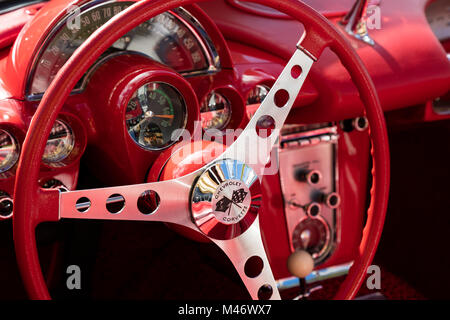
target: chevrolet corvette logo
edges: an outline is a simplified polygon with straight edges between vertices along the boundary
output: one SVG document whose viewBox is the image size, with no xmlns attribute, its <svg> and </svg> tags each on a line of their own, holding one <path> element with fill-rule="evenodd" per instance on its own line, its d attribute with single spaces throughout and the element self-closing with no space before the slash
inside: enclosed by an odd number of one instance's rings
<svg viewBox="0 0 450 320">
<path fill-rule="evenodd" d="M 225 212 L 228 210 L 228 215 L 230 215 L 231 207 L 233 204 L 241 208 L 240 204 L 244 201 L 248 193 L 243 188 L 233 192 L 233 194 L 231 200 L 229 199 L 225 196 L 216 204 L 216 211 Z"/>
<path fill-rule="evenodd" d="M 225 224 L 233 224 L 237 223 L 244 218 L 250 206 L 251 200 L 248 196 L 249 192 L 248 187 L 242 181 L 236 180 L 229 180 L 222 183 L 217 189 L 214 195 L 214 201 L 213 206 L 216 218 L 221 222 Z"/>
</svg>

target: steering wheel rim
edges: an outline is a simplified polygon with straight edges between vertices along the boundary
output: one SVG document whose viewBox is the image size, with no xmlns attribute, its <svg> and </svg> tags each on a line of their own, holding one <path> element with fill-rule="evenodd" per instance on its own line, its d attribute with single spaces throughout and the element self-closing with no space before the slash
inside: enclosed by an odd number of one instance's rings
<svg viewBox="0 0 450 320">
<path fill-rule="evenodd" d="M 104 51 L 125 33 L 152 17 L 174 8 L 200 2 L 196 0 L 144 0 L 133 5 L 113 18 L 94 33 L 72 56 L 59 72 L 45 93 L 31 122 L 23 147 L 18 166 L 15 187 L 15 205 L 13 219 L 14 240 L 17 259 L 22 278 L 31 299 L 51 299 L 43 276 L 38 257 L 35 236 L 35 228 L 41 221 L 59 221 L 59 207 L 53 207 L 58 203 L 59 193 L 39 189 L 38 180 L 40 164 L 47 138 L 54 122 L 65 101 L 78 80 Z M 372 142 L 373 180 L 367 223 L 364 229 L 359 252 L 348 275 L 335 297 L 337 299 L 353 299 L 362 284 L 367 269 L 373 258 L 382 232 L 387 206 L 389 190 L 389 154 L 387 132 L 382 108 L 373 83 L 361 60 L 346 38 L 336 30 L 330 22 L 306 4 L 295 0 L 251 0 L 249 1 L 269 6 L 289 15 L 304 24 L 305 34 L 298 46 L 302 51 L 315 60 L 327 46 L 335 52 L 352 77 L 365 107 L 370 129 L 370 137 Z M 38 202 L 48 205 L 46 213 L 39 210 Z"/>
</svg>

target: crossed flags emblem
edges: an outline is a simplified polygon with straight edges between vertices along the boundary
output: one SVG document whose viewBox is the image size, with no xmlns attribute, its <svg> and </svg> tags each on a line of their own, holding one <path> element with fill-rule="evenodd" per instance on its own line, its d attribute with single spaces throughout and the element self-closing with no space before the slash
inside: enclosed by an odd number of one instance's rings
<svg viewBox="0 0 450 320">
<path fill-rule="evenodd" d="M 246 197 L 248 193 L 243 188 L 238 190 L 233 191 L 233 193 L 231 199 L 230 199 L 225 196 L 220 200 L 217 202 L 216 207 L 216 211 L 225 212 L 230 209 L 231 209 L 232 204 L 234 204 L 240 207 L 239 204 L 243 202 Z M 229 216 L 231 210 L 228 213 Z"/>
</svg>

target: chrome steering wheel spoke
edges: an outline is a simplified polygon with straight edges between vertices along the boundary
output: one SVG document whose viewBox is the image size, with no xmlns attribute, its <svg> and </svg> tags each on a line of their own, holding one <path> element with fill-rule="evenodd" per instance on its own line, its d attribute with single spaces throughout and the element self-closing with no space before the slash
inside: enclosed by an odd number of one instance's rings
<svg viewBox="0 0 450 320">
<path fill-rule="evenodd" d="M 221 248 L 231 261 L 247 289 L 253 300 L 279 300 L 281 299 L 264 247 L 261 236 L 259 220 L 257 217 L 255 221 L 247 231 L 238 237 L 231 240 L 212 240 L 217 246 Z"/>
<path fill-rule="evenodd" d="M 202 233 L 224 251 L 233 264 L 253 299 L 264 300 L 281 298 L 265 251 L 261 235 L 258 212 L 261 202 L 260 182 L 266 171 L 266 165 L 269 161 L 272 149 L 277 141 L 282 127 L 298 95 L 315 60 L 299 46 L 271 89 L 264 101 L 237 140 L 219 157 L 199 170 L 186 176 L 172 180 L 134 185 L 64 192 L 59 193 L 59 218 L 115 220 L 154 221 L 173 223 L 184 226 Z M 142 196 L 151 195 L 154 209 L 144 213 L 140 204 Z"/>
<path fill-rule="evenodd" d="M 86 219 L 113 220 L 150 221 L 155 221 L 173 223 L 197 230 L 190 217 L 189 198 L 190 190 L 195 177 L 194 173 L 181 178 L 173 180 L 125 186 L 71 191 L 67 192 L 61 192 L 59 196 L 59 218 Z"/>
<path fill-rule="evenodd" d="M 269 161 L 271 152 L 273 147 L 277 141 L 281 130 L 294 103 L 303 85 L 315 60 L 304 49 L 299 46 L 283 70 L 266 97 L 249 122 L 245 129 L 238 138 L 218 159 L 233 159 L 238 160 L 249 165 L 253 168 L 260 178 L 265 174 L 265 166 Z"/>
</svg>

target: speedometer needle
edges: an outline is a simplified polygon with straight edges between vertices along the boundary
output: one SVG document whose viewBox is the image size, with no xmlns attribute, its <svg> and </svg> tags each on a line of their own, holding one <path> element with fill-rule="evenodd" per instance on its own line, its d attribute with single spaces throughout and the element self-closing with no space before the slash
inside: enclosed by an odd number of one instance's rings
<svg viewBox="0 0 450 320">
<path fill-rule="evenodd" d="M 161 115 L 155 114 L 151 111 L 147 111 L 146 113 L 145 111 L 145 117 L 150 118 L 156 117 L 158 118 L 162 118 L 173 119 L 174 117 L 174 115 Z"/>
<path fill-rule="evenodd" d="M 173 119 L 174 117 L 174 115 L 159 115 L 153 114 L 152 117 L 165 118 L 169 119 Z"/>
</svg>

